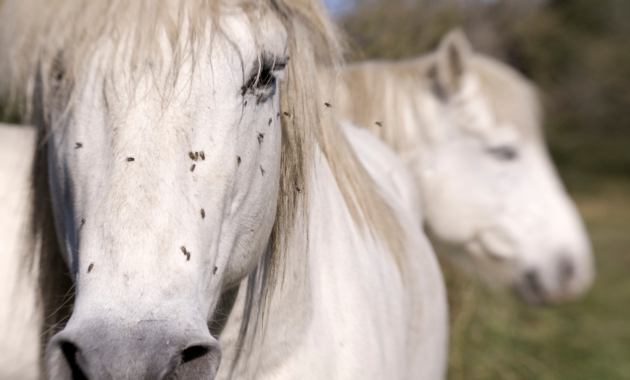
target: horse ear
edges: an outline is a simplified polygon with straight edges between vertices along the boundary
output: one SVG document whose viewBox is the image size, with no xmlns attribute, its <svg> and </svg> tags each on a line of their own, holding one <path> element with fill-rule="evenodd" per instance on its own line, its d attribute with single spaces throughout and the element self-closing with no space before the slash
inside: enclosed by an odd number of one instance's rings
<svg viewBox="0 0 630 380">
<path fill-rule="evenodd" d="M 472 48 L 465 34 L 462 29 L 456 28 L 445 35 L 440 42 L 436 54 L 436 60 L 434 70 L 437 88 L 442 95 L 447 96 L 455 93 L 459 91 L 461 86 L 461 81 L 464 75 L 470 68 L 470 62 L 473 52 Z"/>
</svg>

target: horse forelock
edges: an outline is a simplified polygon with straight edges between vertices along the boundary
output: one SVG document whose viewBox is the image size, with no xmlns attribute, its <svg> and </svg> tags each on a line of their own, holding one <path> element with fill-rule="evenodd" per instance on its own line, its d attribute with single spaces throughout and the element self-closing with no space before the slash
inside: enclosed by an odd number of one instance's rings
<svg viewBox="0 0 630 380">
<path fill-rule="evenodd" d="M 524 138 L 538 137 L 541 131 L 542 110 L 538 92 L 535 84 L 509 66 L 497 60 L 481 54 L 475 54 L 472 65 L 481 85 L 481 90 L 488 102 L 498 123 L 512 123 Z"/>
<path fill-rule="evenodd" d="M 0 83 L 0 99 L 14 105 L 19 103 L 23 119 L 29 120 L 39 127 L 40 143 L 33 169 L 32 187 L 35 193 L 31 220 L 33 239 L 40 242 L 24 260 L 40 263 L 39 285 L 45 326 L 63 321 L 71 311 L 57 313 L 65 300 L 61 297 L 70 290 L 71 282 L 57 242 L 47 181 L 46 143 L 48 132 L 48 91 L 54 85 L 66 92 L 68 109 L 72 107 L 73 95 L 86 81 L 81 69 L 94 52 L 94 47 L 106 36 L 116 44 L 129 44 L 133 52 L 128 61 L 131 69 L 145 64 L 148 58 L 159 57 L 154 39 L 156 31 L 165 31 L 173 47 L 184 46 L 189 50 L 180 50 L 172 62 L 152 62 L 159 67 L 167 64 L 176 79 L 177 69 L 186 55 L 194 54 L 194 47 L 204 42 L 204 32 L 210 20 L 214 26 L 230 5 L 240 6 L 256 29 L 262 13 L 272 11 L 288 30 L 288 53 L 290 60 L 281 92 L 281 111 L 289 116 L 282 118 L 282 145 L 280 187 L 275 225 L 270 238 L 271 249 L 267 289 L 271 289 L 282 277 L 282 268 L 289 240 L 299 226 L 306 232 L 309 218 L 308 205 L 310 175 L 318 146 L 327 158 L 351 214 L 358 225 L 375 233 L 394 254 L 402 253 L 397 223 L 392 211 L 378 193 L 374 183 L 360 163 L 324 102 L 334 102 L 332 91 L 326 95 L 320 88 L 332 89 L 342 57 L 336 30 L 317 1 L 301 0 L 259 0 L 232 2 L 218 0 L 140 1 L 113 0 L 98 2 L 87 0 L 20 0 L 2 7 L 2 20 L 16 20 L 3 24 L 13 38 L 0 40 L 0 68 L 6 68 L 11 80 Z M 181 43 L 183 25 L 187 25 L 187 40 Z M 42 337 L 46 341 L 58 329 L 53 329 Z M 52 289 L 64 294 L 51 294 Z M 322 81 L 330 84 L 322 87 Z"/>
</svg>

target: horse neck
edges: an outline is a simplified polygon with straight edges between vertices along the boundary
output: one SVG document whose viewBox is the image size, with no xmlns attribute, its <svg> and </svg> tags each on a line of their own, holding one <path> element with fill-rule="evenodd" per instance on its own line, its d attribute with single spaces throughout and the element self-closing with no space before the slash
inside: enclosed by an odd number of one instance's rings
<svg viewBox="0 0 630 380">
<path fill-rule="evenodd" d="M 329 182 L 332 173 L 317 174 L 321 171 L 321 160 L 316 160 L 308 198 L 308 222 L 298 216 L 294 235 L 285 243 L 289 246 L 280 265 L 278 278 L 274 279 L 270 278 L 270 248 L 266 251 L 254 272 L 240 284 L 240 288 L 225 328 L 220 337 L 223 354 L 222 361 L 229 365 L 222 365 L 217 379 L 255 378 L 259 377 L 264 378 L 264 374 L 282 365 L 288 351 L 297 346 L 307 337 L 312 313 L 312 267 L 310 261 L 319 252 L 308 242 L 316 239 L 313 235 L 321 225 L 319 210 L 321 181 Z M 265 286 L 268 286 L 268 292 L 265 296 Z M 307 229 L 310 238 L 305 238 Z"/>
<path fill-rule="evenodd" d="M 288 367 L 294 375 L 302 371 L 314 378 L 327 378 L 326 373 L 309 373 L 308 370 L 327 372 L 330 368 L 323 352 L 331 352 L 338 348 L 329 343 L 345 333 L 339 325 L 331 324 L 332 314 L 343 320 L 356 321 L 355 316 L 362 311 L 349 309 L 340 303 L 344 299 L 355 299 L 342 294 L 361 288 L 365 294 L 365 281 L 360 281 L 356 271 L 349 263 L 360 261 L 362 266 L 358 271 L 369 274 L 378 271 L 398 272 L 394 258 L 375 245 L 372 239 L 366 237 L 355 224 L 323 154 L 319 152 L 315 161 L 308 198 L 308 223 L 297 228 L 298 233 L 292 238 L 280 276 L 265 305 L 264 301 L 257 303 L 252 301 L 257 282 L 265 271 L 266 259 L 262 260 L 256 273 L 243 282 L 226 327 L 220 338 L 225 366 L 221 367 L 218 378 L 264 378 L 268 374 L 281 372 Z M 394 302 L 403 302 L 401 292 L 386 294 Z M 248 337 L 244 342 L 239 342 L 238 335 L 246 324 Z M 304 225 L 308 231 L 307 239 L 299 232 Z M 346 277 L 357 278 L 357 283 L 346 283 Z M 383 285 L 377 280 L 372 286 L 377 288 Z M 303 369 L 305 361 L 313 365 Z M 347 342 L 346 350 L 353 343 Z M 302 355 L 309 355 L 308 361 Z"/>
</svg>

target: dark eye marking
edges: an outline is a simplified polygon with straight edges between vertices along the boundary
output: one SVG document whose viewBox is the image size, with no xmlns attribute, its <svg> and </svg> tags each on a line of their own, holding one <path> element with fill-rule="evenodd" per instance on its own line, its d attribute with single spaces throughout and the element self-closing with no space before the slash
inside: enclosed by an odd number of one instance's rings
<svg viewBox="0 0 630 380">
<path fill-rule="evenodd" d="M 244 95 L 249 91 L 264 90 L 270 89 L 275 86 L 276 81 L 275 72 L 284 69 L 286 66 L 286 58 L 279 59 L 268 54 L 263 54 L 259 63 L 255 67 L 253 71 L 241 89 L 241 94 Z"/>
<path fill-rule="evenodd" d="M 494 156 L 496 158 L 503 161 L 510 161 L 514 160 L 518 158 L 518 154 L 517 150 L 511 147 L 507 146 L 502 146 L 498 147 L 487 148 L 487 152 Z"/>
<path fill-rule="evenodd" d="M 51 77 L 57 82 L 61 82 L 64 78 L 66 73 L 63 59 L 63 55 L 62 52 L 59 52 L 54 59 L 51 69 Z"/>
</svg>

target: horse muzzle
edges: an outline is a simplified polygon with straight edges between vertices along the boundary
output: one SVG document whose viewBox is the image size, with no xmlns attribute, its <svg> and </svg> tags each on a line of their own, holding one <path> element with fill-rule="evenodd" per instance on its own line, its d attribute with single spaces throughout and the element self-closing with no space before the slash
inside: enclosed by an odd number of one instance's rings
<svg viewBox="0 0 630 380">
<path fill-rule="evenodd" d="M 75 324 L 55 335 L 48 345 L 46 352 L 47 377 L 51 379 L 75 380 L 130 379 L 160 380 L 214 378 L 218 370 L 221 357 L 221 351 L 218 341 L 211 336 L 207 328 L 183 328 L 171 323 L 162 323 L 158 321 L 142 321 L 128 325 L 120 326 L 100 321 L 84 321 L 79 324 Z"/>
</svg>

